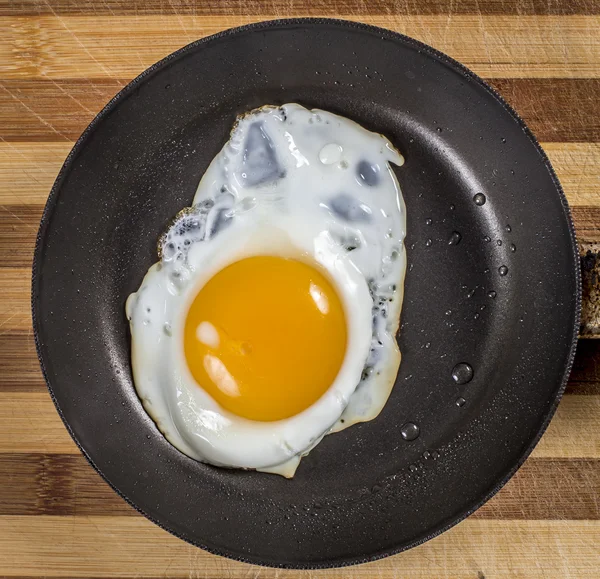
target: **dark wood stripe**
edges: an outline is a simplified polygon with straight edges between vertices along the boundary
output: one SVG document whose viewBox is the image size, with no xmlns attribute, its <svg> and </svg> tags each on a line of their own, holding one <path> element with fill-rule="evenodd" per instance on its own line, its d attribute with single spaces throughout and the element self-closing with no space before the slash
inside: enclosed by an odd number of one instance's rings
<svg viewBox="0 0 600 579">
<path fill-rule="evenodd" d="M 31 330 L 27 333 L 10 332 L 0 335 L 0 392 L 42 392 L 46 390 L 46 385 L 41 372 L 36 352 L 34 339 Z M 566 394 L 581 395 L 600 395 L 600 340 L 580 340 L 578 346 L 571 377 L 566 390 Z"/>
<path fill-rule="evenodd" d="M 526 122 L 539 141 L 570 142 L 583 142 L 600 141 L 600 79 L 548 79 L 487 79 L 513 107 Z"/>
<path fill-rule="evenodd" d="M 76 140 L 95 115 L 127 81 L 108 79 L 60 80 L 3 80 L 0 85 L 0 137 L 8 141 L 55 141 Z M 600 79 L 562 79 L 491 79 L 490 81 L 521 115 L 540 141 L 571 142 L 600 141 Z"/>
<path fill-rule="evenodd" d="M 137 516 L 136 512 L 110 488 L 81 455 L 17 454 L 0 454 L 0 515 L 47 515 L 102 516 L 112 515 Z M 474 515 L 481 519 L 547 519 L 598 520 L 600 516 L 600 461 L 588 459 L 530 459 L 499 494 Z M 574 488 L 579 489 L 576 494 L 571 493 Z"/>
<path fill-rule="evenodd" d="M 0 80 L 0 138 L 9 141 L 75 141 L 95 116 L 128 81 L 119 81 L 111 79 L 98 79 L 94 80 L 79 79 L 75 80 Z"/>
<path fill-rule="evenodd" d="M 23 268 L 30 267 L 32 263 L 36 234 L 43 210 L 43 206 L 35 205 L 0 205 L 0 264 L 5 268 Z M 572 208 L 572 214 L 578 238 L 596 242 L 600 241 L 600 207 L 578 206 Z"/>
<path fill-rule="evenodd" d="M 20 205 L 12 206 L 0 205 L 0 264 L 4 267 L 26 267 L 31 266 L 37 230 L 42 215 L 43 207 L 32 205 Z"/>
<path fill-rule="evenodd" d="M 0 335 L 0 392 L 42 392 L 46 390 L 46 386 L 37 356 L 32 330 L 25 334 L 11 332 Z"/>
<path fill-rule="evenodd" d="M 87 462 L 83 456 L 76 455 L 16 454 L 0 454 L 0 515 L 136 515 L 135 511 L 106 484 Z"/>
<path fill-rule="evenodd" d="M 31 267 L 36 236 L 44 206 L 38 205 L 0 205 L 0 263 L 2 267 L 24 268 Z M 600 207 L 584 206 L 575 206 L 571 210 L 578 238 L 600 243 Z"/>
<path fill-rule="evenodd" d="M 600 461 L 589 459 L 530 459 L 523 466 L 499 493 L 474 514 L 475 518 L 496 519 L 549 519 L 596 520 L 600 519 Z"/>
<path fill-rule="evenodd" d="M 36 234 L 43 210 L 43 206 L 35 205 L 0 205 L 0 264 L 4 267 L 23 268 L 30 267 L 32 263 Z M 600 242 L 600 207 L 577 206 L 572 208 L 572 214 L 576 229 L 578 238 L 593 241 Z"/>
<path fill-rule="evenodd" d="M 572 217 L 575 224 L 577 236 L 580 241 L 584 240 L 597 242 L 600 241 L 600 207 L 588 206 L 579 206 L 571 208 Z M 600 199 L 600 182 L 598 185 L 598 194 Z"/>
<path fill-rule="evenodd" d="M 238 0 L 210 0 L 192 3 L 188 0 L 104 0 L 100 2 L 92 0 L 1 0 L 0 5 L 0 15 L 11 16 L 50 14 L 103 15 L 150 14 L 192 14 L 200 16 L 210 16 L 259 15 L 284 17 L 290 15 L 334 16 L 367 14 L 372 15 L 392 14 L 403 15 L 435 14 L 518 15 L 553 15 L 600 14 L 600 4 L 594 1 L 584 0 L 563 1 L 557 0 L 450 0 L 409 0 L 405 1 L 373 0 L 316 0 L 312 2 L 305 0 L 272 0 L 268 1 L 250 0 L 242 2 Z"/>
<path fill-rule="evenodd" d="M 576 355 L 569 382 L 566 391 L 567 395 L 568 394 L 600 395 L 600 340 L 596 339 L 583 339 L 578 342 Z"/>
</svg>

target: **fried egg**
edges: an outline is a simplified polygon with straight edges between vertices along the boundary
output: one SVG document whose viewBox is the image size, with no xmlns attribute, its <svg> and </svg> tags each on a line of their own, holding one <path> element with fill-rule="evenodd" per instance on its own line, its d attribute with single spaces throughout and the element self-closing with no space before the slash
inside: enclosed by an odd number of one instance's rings
<svg viewBox="0 0 600 579">
<path fill-rule="evenodd" d="M 386 138 L 340 116 L 290 103 L 279 107 L 267 106 L 239 116 L 223 149 L 215 156 L 200 182 L 191 206 L 181 211 L 159 241 L 159 261 L 149 269 L 138 291 L 127 299 L 126 312 L 130 325 L 134 385 L 144 407 L 166 438 L 181 451 L 196 460 L 223 467 L 253 469 L 292 477 L 302 458 L 327 434 L 377 417 L 389 397 L 401 360 L 396 340 L 406 267 L 404 244 L 407 215 L 399 186 L 390 164 L 403 165 L 403 158 Z"/>
</svg>

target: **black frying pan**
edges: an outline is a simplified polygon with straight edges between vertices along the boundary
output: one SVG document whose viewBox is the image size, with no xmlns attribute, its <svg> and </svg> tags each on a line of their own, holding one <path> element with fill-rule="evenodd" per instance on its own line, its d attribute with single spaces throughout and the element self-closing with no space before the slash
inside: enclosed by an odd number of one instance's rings
<svg viewBox="0 0 600 579">
<path fill-rule="evenodd" d="M 32 303 L 38 352 L 49 388 L 65 424 L 91 463 L 124 498 L 163 528 L 209 551 L 253 563 L 286 567 L 328 567 L 372 560 L 421 543 L 466 517 L 497 491 L 526 458 L 549 422 L 564 388 L 573 357 L 579 317 L 580 288 L 575 238 L 566 201 L 550 163 L 522 121 L 491 88 L 457 63 L 421 43 L 381 29 L 332 20 L 293 20 L 265 23 L 232 30 L 189 45 L 146 71 L 113 99 L 81 136 L 56 180 L 42 220 L 35 254 Z M 236 114 L 266 104 L 293 102 L 342 114 L 388 136 L 406 157 L 406 165 L 397 171 L 408 209 L 408 270 L 399 344 L 404 357 L 391 398 L 379 418 L 328 437 L 303 461 L 293 481 L 262 473 L 223 470 L 195 462 L 171 447 L 143 410 L 132 385 L 124 302 L 155 260 L 156 240 L 174 214 L 189 203 L 202 173 L 227 138 Z M 466 384 L 464 372 L 453 368 L 467 362 L 475 373 Z M 405 424 L 418 424 L 421 435 L 413 439 Z"/>
</svg>

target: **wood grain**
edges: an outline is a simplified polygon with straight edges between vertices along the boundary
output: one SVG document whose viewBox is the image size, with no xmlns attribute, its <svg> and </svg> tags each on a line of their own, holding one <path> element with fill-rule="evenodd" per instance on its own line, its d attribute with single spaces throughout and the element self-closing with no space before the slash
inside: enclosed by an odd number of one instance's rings
<svg viewBox="0 0 600 579">
<path fill-rule="evenodd" d="M 113 491 L 81 455 L 49 454 L 0 454 L 0 515 L 105 516 L 140 516 L 137 512 Z M 503 490 L 473 515 L 476 519 L 527 520 L 600 520 L 600 514 L 600 459 L 546 459 L 532 458 L 518 472 Z M 582 489 L 576 496 L 572 495 L 572 488 Z"/>
<path fill-rule="evenodd" d="M 46 393 L 46 385 L 39 366 L 32 332 L 29 327 L 25 332 L 14 332 L 8 331 L 0 334 L 0 393 L 15 392 L 31 392 Z M 600 396 L 600 340 L 580 340 L 572 372 L 566 391 L 566 395 L 593 395 Z"/>
<path fill-rule="evenodd" d="M 571 207 L 582 206 L 589 206 L 593 209 L 597 209 L 600 192 L 600 143 L 586 143 L 542 142 L 541 145 L 548 156 L 564 190 Z M 578 210 L 574 215 L 578 225 L 578 232 L 584 219 L 582 212 Z M 595 220 L 597 225 L 600 221 Z"/>
<path fill-rule="evenodd" d="M 137 512 L 112 490 L 81 454 L 36 454 L 0 454 L 0 515 L 109 516 L 139 516 Z M 587 509 L 588 516 L 594 514 L 593 507 Z M 583 518 L 597 518 L 592 515 Z M 593 477 L 594 473 L 587 473 Z M 586 474 L 589 469 L 585 468 Z"/>
<path fill-rule="evenodd" d="M 17 226 L 20 218 L 36 229 L 39 222 L 34 220 L 35 213 L 40 212 L 47 199 L 48 194 L 63 163 L 74 143 L 70 141 L 61 143 L 0 142 L 0 206 L 5 206 L 4 217 L 0 211 L 1 228 Z M 542 146 L 548 155 L 565 191 L 569 203 L 572 207 L 587 206 L 592 210 L 596 209 L 600 192 L 600 143 L 588 143 L 542 142 Z M 594 216 L 586 217 L 578 210 L 575 219 L 587 228 L 600 224 Z M 11 223 L 11 212 L 17 215 Z M 0 264 L 5 265 L 6 261 L 0 257 Z M 36 207 L 30 210 L 25 207 L 31 205 Z M 600 86 L 598 95 L 600 99 Z"/>
<path fill-rule="evenodd" d="M 567 458 L 600 458 L 600 432 L 597 426 L 600 420 L 600 396 L 564 396 L 554 417 L 545 433 L 533 452 L 531 456 L 540 458 L 544 457 Z M 595 435 L 590 431 L 596 431 Z"/>
<path fill-rule="evenodd" d="M 515 109 L 540 141 L 600 141 L 600 121 L 590 116 L 598 103 L 596 96 L 600 90 L 600 80 L 572 79 L 498 79 L 487 79 Z"/>
<path fill-rule="evenodd" d="M 5 332 L 16 329 L 28 331 L 31 326 L 31 307 L 30 300 L 31 272 L 30 268 L 0 268 L 0 295 L 2 298 L 0 301 L 0 332 Z"/>
<path fill-rule="evenodd" d="M 35 392 L 10 392 L 0 392 L 0 452 L 21 453 L 78 454 L 78 450 L 65 429 L 48 394 Z M 600 419 L 600 397 L 593 395 L 571 395 L 564 397 L 551 424 L 532 454 L 535 458 L 571 458 L 600 459 L 600 430 L 596 427 Z"/>
<path fill-rule="evenodd" d="M 29 322 L 31 266 L 37 231 L 43 210 L 43 206 L 31 205 L 0 205 L 0 273 L 0 292 L 3 287 L 9 288 L 4 304 L 0 304 L 0 332 L 25 331 L 29 329 Z M 584 239 L 600 239 L 600 208 L 592 206 L 573 206 L 572 215 L 578 236 Z"/>
<path fill-rule="evenodd" d="M 311 579 L 316 576 L 333 578 L 428 579 L 435 577 L 454 579 L 497 577 L 540 577 L 540 561 L 546 578 L 598 578 L 597 570 L 600 566 L 600 551 L 596 548 L 600 540 L 600 521 L 578 521 L 576 528 L 570 521 L 495 521 L 468 519 L 447 533 L 415 549 L 374 563 L 342 569 L 320 571 L 286 571 L 271 569 L 251 568 L 244 564 L 212 556 L 173 537 L 141 517 L 1 516 L 0 521 L 0 573 L 7 576 L 130 577 L 194 577 L 244 579 L 250 577 Z M 534 537 L 540 538 L 533 549 L 531 542 Z M 97 542 L 102 537 L 101 549 Z"/>
<path fill-rule="evenodd" d="M 600 207 L 596 206 L 590 206 L 588 207 L 572 207 L 572 213 L 575 224 L 576 222 L 577 235 L 580 240 L 595 241 L 600 240 Z"/>
<path fill-rule="evenodd" d="M 24 333 L 8 332 L 0 333 L 0 393 L 13 392 L 37 392 L 42 393 L 46 391 L 46 385 L 42 375 L 36 351 L 32 330 L 28 330 Z"/>
<path fill-rule="evenodd" d="M 39 225 L 43 210 L 43 206 L 21 205 L 0 205 L 0 263 L 5 267 L 25 268 L 31 266 L 35 244 L 36 232 Z"/>
<path fill-rule="evenodd" d="M 549 428 L 534 453 L 503 490 L 466 521 L 436 539 L 406 553 L 371 564 L 348 569 L 313 572 L 269 570 L 226 560 L 185 544 L 148 522 L 116 495 L 84 459 L 64 427 L 47 392 L 36 357 L 29 310 L 30 267 L 36 232 L 48 192 L 75 140 L 111 97 L 147 66 L 196 38 L 244 23 L 279 17 L 304 16 L 342 17 L 387 27 L 415 37 L 453 56 L 490 81 L 526 121 L 544 147 L 565 189 L 579 238 L 600 242 L 600 0 L 245 0 L 0 0 L 0 297 L 0 577 L 201 577 L 206 579 L 289 578 L 488 579 L 522 577 L 551 579 L 600 577 L 600 340 L 581 340 L 566 393 Z"/>
<path fill-rule="evenodd" d="M 26 80 L 20 81 L 0 80 L 0 137 L 2 141 L 32 142 L 43 141 L 71 142 L 76 140 L 87 126 L 104 106 L 126 83 L 125 81 L 105 79 L 101 80 L 81 79 L 77 80 Z M 10 156 L 20 157 L 19 152 L 13 151 Z"/>
<path fill-rule="evenodd" d="M 106 79 L 0 80 L 0 140 L 15 142 L 49 141 L 63 143 L 76 140 L 94 117 L 127 81 Z M 556 142 L 573 144 L 573 154 L 579 156 L 580 151 L 575 144 L 600 142 L 600 79 L 510 79 L 490 78 L 489 80 L 519 113 L 539 140 L 543 142 Z M 597 158 L 597 145 L 589 150 L 588 168 L 593 167 L 592 161 Z M 15 158 L 20 156 L 18 149 L 13 152 Z"/>
<path fill-rule="evenodd" d="M 132 78 L 163 57 L 197 39 L 230 28 L 257 21 L 274 18 L 277 14 L 247 15 L 138 15 L 131 16 L 6 16 L 0 22 L 0 67 L 4 79 Z M 422 41 L 458 60 L 482 76 L 497 77 L 555 77 L 592 78 L 600 76 L 600 17 L 584 15 L 568 16 L 509 16 L 449 15 L 347 14 L 338 12 L 339 17 L 363 22 L 397 31 Z M 303 16 L 306 12 L 290 13 L 289 16 Z"/>
<path fill-rule="evenodd" d="M 0 141 L 0 205 L 16 207 L 30 205 L 37 205 L 39 210 L 46 202 L 48 195 L 62 165 L 74 143 L 70 140 L 60 143 L 10 142 Z M 0 264 L 4 265 L 3 259 Z"/>
<path fill-rule="evenodd" d="M 78 450 L 59 417 L 48 393 L 0 393 L 0 454 L 4 452 L 15 453 L 32 453 L 37 452 L 57 454 L 79 454 Z"/>
<path fill-rule="evenodd" d="M 589 394 L 600 395 L 600 340 L 580 340 L 578 344 L 573 366 L 568 385 L 566 390 L 566 394 Z"/>
<path fill-rule="evenodd" d="M 0 0 L 0 16 L 27 16 L 47 14 L 58 15 L 82 14 L 118 16 L 130 14 L 135 15 L 191 14 L 198 16 L 243 16 L 249 14 L 283 17 L 296 13 L 317 16 L 337 17 L 341 14 L 406 15 L 442 14 L 446 16 L 462 14 L 475 14 L 479 16 L 516 14 L 514 15 L 553 15 L 600 14 L 600 3 L 588 0 L 577 0 L 566 2 L 554 0 L 464 0 L 460 2 L 453 0 L 409 0 L 405 2 L 385 0 L 315 0 L 309 3 L 304 0 L 248 0 L 244 2 L 237 0 L 132 0 L 128 2 L 121 0 L 106 0 L 101 3 L 90 0 L 54 0 L 50 3 L 46 0 Z"/>
</svg>

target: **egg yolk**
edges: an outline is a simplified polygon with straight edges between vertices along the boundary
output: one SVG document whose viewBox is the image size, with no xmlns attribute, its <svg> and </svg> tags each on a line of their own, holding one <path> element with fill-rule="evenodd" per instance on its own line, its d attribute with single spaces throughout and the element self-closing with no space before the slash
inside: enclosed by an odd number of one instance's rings
<svg viewBox="0 0 600 579">
<path fill-rule="evenodd" d="M 221 270 L 203 286 L 190 306 L 185 323 L 184 336 L 184 350 L 187 364 L 196 382 L 224 408 L 239 416 L 256 421 L 275 421 L 296 415 L 316 402 L 329 388 L 337 376 L 345 355 L 347 336 L 345 316 L 339 297 L 329 281 L 320 271 L 301 261 L 271 256 L 255 256 L 234 263 Z"/>
</svg>

